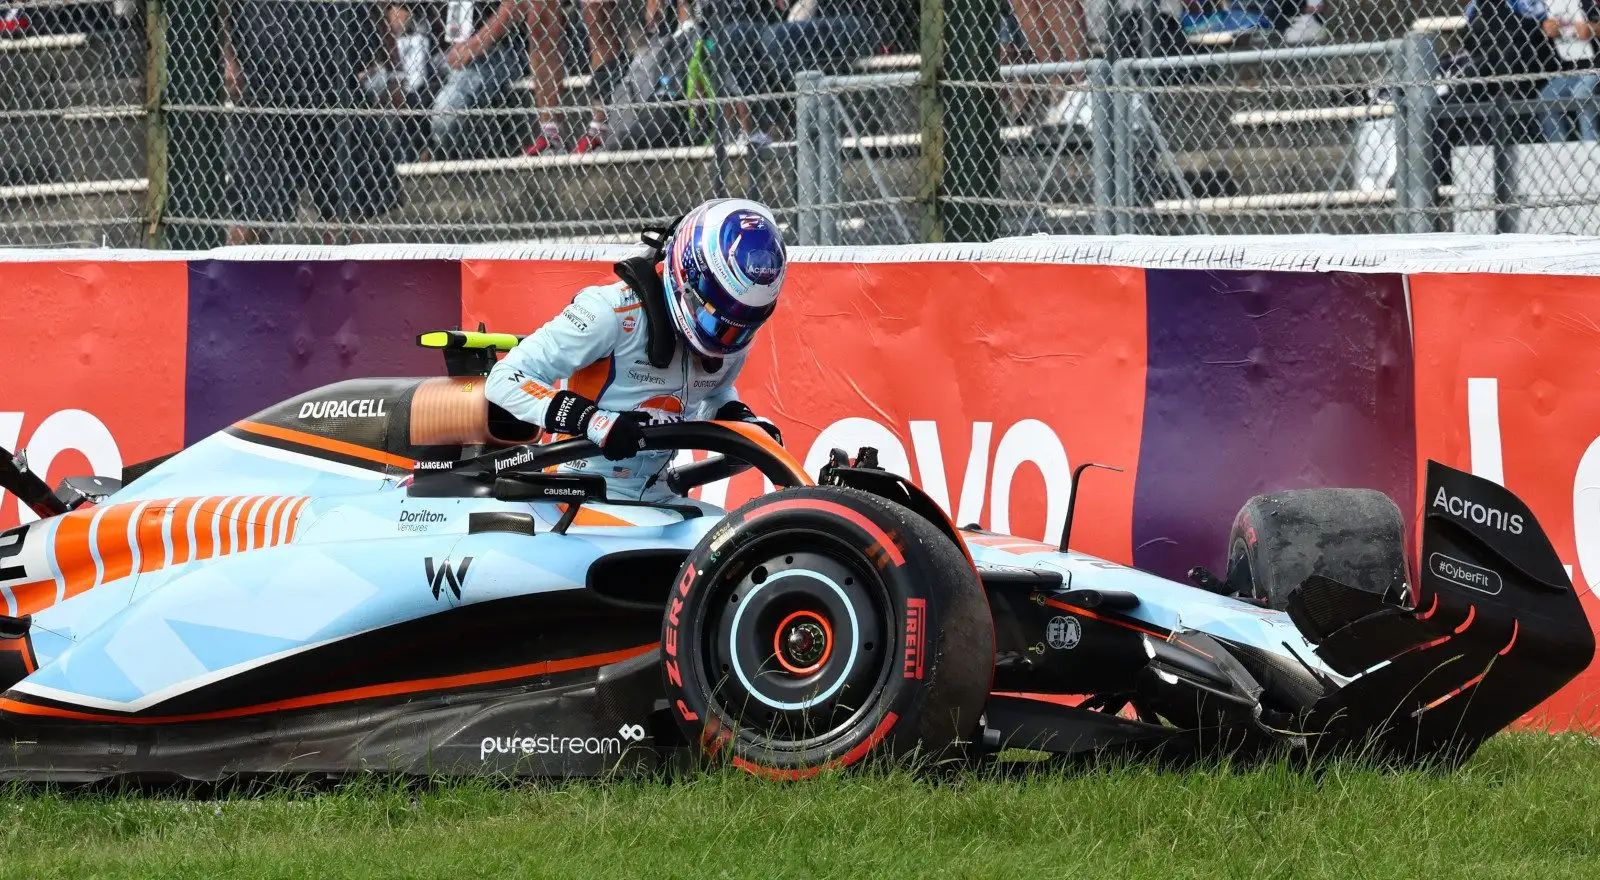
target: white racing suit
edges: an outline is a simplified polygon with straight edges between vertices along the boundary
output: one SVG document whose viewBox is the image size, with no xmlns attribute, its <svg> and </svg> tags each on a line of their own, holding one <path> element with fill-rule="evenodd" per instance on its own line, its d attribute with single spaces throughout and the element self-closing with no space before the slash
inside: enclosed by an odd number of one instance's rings
<svg viewBox="0 0 1600 880">
<path fill-rule="evenodd" d="M 655 421 L 710 419 L 725 405 L 738 399 L 734 383 L 742 369 L 747 351 L 725 358 L 713 373 L 699 356 L 680 342 L 666 368 L 656 369 L 646 356 L 649 328 L 639 297 L 626 283 L 584 288 L 563 311 L 511 350 L 490 372 L 486 385 L 487 398 L 526 423 L 545 427 L 547 411 L 556 392 L 565 389 L 595 402 L 601 409 L 615 412 L 644 411 Z M 565 464 L 560 471 L 600 474 L 606 478 L 610 498 L 659 502 L 673 499 L 661 476 L 676 454 L 666 450 L 645 450 L 631 458 L 612 462 L 600 457 Z"/>
</svg>

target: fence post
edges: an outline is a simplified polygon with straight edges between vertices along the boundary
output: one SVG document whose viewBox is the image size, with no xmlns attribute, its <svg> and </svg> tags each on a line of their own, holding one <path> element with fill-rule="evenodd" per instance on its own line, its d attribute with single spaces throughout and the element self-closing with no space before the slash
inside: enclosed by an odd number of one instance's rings
<svg viewBox="0 0 1600 880">
<path fill-rule="evenodd" d="M 1089 67 L 1089 83 L 1092 89 L 1091 96 L 1092 127 L 1091 131 L 1094 217 L 1093 226 L 1096 235 L 1110 235 L 1114 228 L 1113 206 L 1116 202 L 1114 158 L 1114 108 L 1110 87 L 1111 82 L 1110 65 L 1102 60 Z"/>
<path fill-rule="evenodd" d="M 1400 209 L 1396 221 L 1396 231 L 1400 233 L 1429 233 L 1436 229 L 1437 186 L 1434 141 L 1436 126 L 1434 79 L 1436 74 L 1435 35 L 1426 33 L 1408 33 L 1393 64 L 1400 74 L 1396 96 L 1396 146 L 1400 156 L 1397 165 L 1397 201 Z"/>
<path fill-rule="evenodd" d="M 1130 59 L 1120 59 L 1112 66 L 1112 150 L 1114 157 L 1113 203 L 1115 207 L 1115 234 L 1129 234 L 1133 232 L 1133 217 L 1129 209 L 1133 203 L 1133 158 L 1136 147 L 1132 134 L 1131 113 L 1131 88 L 1134 77 Z"/>
<path fill-rule="evenodd" d="M 160 155 L 164 162 L 164 193 L 150 198 L 163 200 L 157 239 L 166 247 L 182 249 L 204 249 L 222 244 L 224 231 L 219 224 L 170 226 L 165 223 L 166 216 L 212 220 L 221 220 L 226 156 L 220 112 L 163 109 L 160 115 L 164 140 Z M 157 85 L 158 94 L 164 93 L 166 105 L 185 105 L 221 108 L 223 92 L 219 4 L 213 0 L 163 0 L 166 16 L 164 65 L 167 77 L 164 86 Z M 151 179 L 152 190 L 158 183 Z"/>
<path fill-rule="evenodd" d="M 945 68 L 948 81 L 966 84 L 953 88 L 945 82 L 945 101 L 955 110 L 946 117 L 944 175 L 940 183 L 941 194 L 951 198 L 945 211 L 943 231 L 946 241 L 985 242 L 998 237 L 999 208 L 992 200 L 1001 195 L 1000 138 L 1001 113 L 998 36 L 1000 0 L 945 0 Z"/>
<path fill-rule="evenodd" d="M 828 91 L 830 87 L 828 80 L 821 80 L 821 92 L 816 98 L 814 105 L 817 169 L 818 243 L 824 245 L 837 245 L 840 225 L 841 179 L 841 151 L 840 110 L 838 102 Z"/>
<path fill-rule="evenodd" d="M 796 182 L 797 188 L 796 199 L 798 218 L 798 240 L 805 245 L 819 244 L 818 203 L 818 170 L 817 105 L 820 101 L 822 74 L 818 71 L 803 71 L 796 74 Z"/>
<path fill-rule="evenodd" d="M 919 185 L 916 200 L 919 207 L 921 237 L 925 242 L 944 241 L 944 217 L 939 197 L 944 171 L 944 97 L 940 84 L 945 66 L 945 0 L 922 0 L 920 24 L 920 70 L 916 88 L 920 129 Z"/>
<path fill-rule="evenodd" d="M 148 182 L 146 191 L 143 238 L 147 247 L 160 248 L 165 246 L 165 229 L 163 225 L 168 187 L 167 172 L 167 128 L 165 114 L 168 51 L 167 42 L 168 23 L 165 0 L 148 0 L 145 20 L 147 43 L 145 98 L 146 177 Z"/>
<path fill-rule="evenodd" d="M 994 199 L 999 191 L 1000 102 L 997 88 L 969 85 L 959 86 L 956 112 L 945 112 L 952 95 L 948 81 L 999 85 L 998 0 L 923 0 L 921 23 L 921 65 L 918 84 L 921 125 L 921 159 L 919 195 L 922 237 L 928 241 L 990 241 L 997 235 L 997 211 L 994 205 L 964 199 Z"/>
</svg>

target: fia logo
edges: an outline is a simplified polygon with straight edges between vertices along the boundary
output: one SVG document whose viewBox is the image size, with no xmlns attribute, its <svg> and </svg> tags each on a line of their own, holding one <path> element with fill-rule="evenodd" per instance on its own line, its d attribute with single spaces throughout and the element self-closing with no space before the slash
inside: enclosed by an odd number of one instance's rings
<svg viewBox="0 0 1600 880">
<path fill-rule="evenodd" d="M 432 556 L 425 559 L 425 573 L 435 599 L 440 598 L 443 587 L 448 586 L 455 599 L 459 598 L 473 557 L 465 557 L 454 570 L 449 567 L 450 559 L 444 560 L 442 565 L 438 564 Z"/>
</svg>

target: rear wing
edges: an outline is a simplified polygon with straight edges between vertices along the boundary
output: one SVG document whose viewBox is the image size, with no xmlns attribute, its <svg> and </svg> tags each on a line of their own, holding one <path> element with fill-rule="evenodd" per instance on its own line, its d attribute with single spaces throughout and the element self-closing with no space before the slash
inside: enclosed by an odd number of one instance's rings
<svg viewBox="0 0 1600 880">
<path fill-rule="evenodd" d="M 1332 670 L 1354 679 L 1317 703 L 1310 727 L 1332 743 L 1373 747 L 1396 757 L 1458 760 L 1566 686 L 1592 663 L 1596 640 L 1578 596 L 1549 539 L 1527 506 L 1508 489 L 1489 481 L 1430 460 L 1428 464 L 1418 582 L 1402 606 L 1387 604 L 1381 597 L 1314 575 L 1289 598 L 1289 616 Z"/>
</svg>

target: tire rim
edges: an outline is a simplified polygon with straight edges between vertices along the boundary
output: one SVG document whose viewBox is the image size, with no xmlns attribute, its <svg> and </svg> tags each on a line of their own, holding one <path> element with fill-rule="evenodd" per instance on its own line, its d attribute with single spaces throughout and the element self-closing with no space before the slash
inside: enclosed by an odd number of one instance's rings
<svg viewBox="0 0 1600 880">
<path fill-rule="evenodd" d="M 721 568 L 727 574 L 711 585 L 703 623 L 702 668 L 709 677 L 710 709 L 729 720 L 737 736 L 775 751 L 803 750 L 826 741 L 869 716 L 891 670 L 893 652 L 887 591 L 859 550 L 830 535 L 807 530 L 773 533 L 738 550 Z"/>
</svg>

